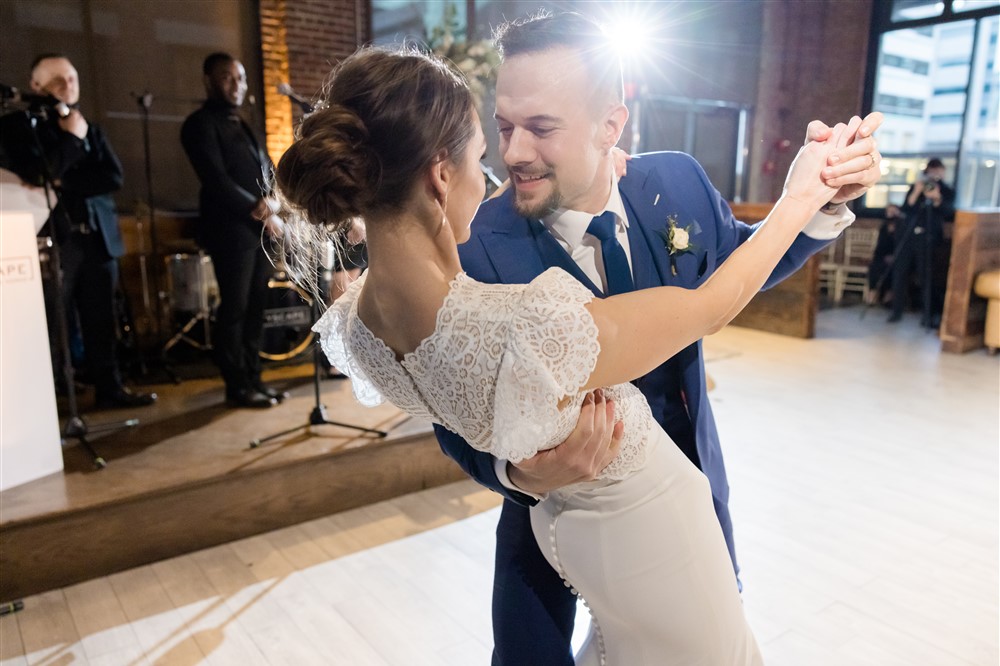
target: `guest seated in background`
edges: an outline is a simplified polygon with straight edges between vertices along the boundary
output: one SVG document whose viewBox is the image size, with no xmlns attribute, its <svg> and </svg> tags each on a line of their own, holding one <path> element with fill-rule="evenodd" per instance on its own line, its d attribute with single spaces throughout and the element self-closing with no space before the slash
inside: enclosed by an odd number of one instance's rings
<svg viewBox="0 0 1000 666">
<path fill-rule="evenodd" d="M 889 304 L 891 300 L 891 269 L 897 229 L 902 220 L 903 216 L 898 206 L 890 203 L 885 210 L 885 218 L 880 226 L 877 241 L 869 267 L 868 278 L 869 291 L 867 297 L 867 303 L 871 305 L 878 304 Z"/>
<path fill-rule="evenodd" d="M 29 112 L 7 114 L 0 122 L 0 166 L 13 172 L 29 186 L 42 187 L 47 183 L 58 193 L 59 201 L 41 232 L 43 236 L 56 236 L 62 272 L 62 294 L 65 322 L 69 326 L 78 321 L 88 379 L 95 384 L 97 408 L 150 406 L 156 399 L 156 394 L 131 391 L 123 385 L 117 357 L 118 340 L 115 301 L 118 278 L 118 258 L 125 252 L 112 193 L 122 188 L 124 170 L 107 137 L 99 126 L 87 120 L 79 108 L 80 88 L 77 70 L 66 56 L 52 53 L 38 56 L 32 64 L 30 86 L 34 94 L 50 96 L 51 104 L 39 103 Z"/>
</svg>

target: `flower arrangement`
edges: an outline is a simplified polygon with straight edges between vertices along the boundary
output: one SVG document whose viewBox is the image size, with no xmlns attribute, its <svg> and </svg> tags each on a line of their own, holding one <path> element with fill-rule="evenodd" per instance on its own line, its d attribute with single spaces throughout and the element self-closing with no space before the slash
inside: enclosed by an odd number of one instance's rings
<svg viewBox="0 0 1000 666">
<path fill-rule="evenodd" d="M 457 10 L 454 4 L 448 3 L 444 9 L 444 15 L 442 23 L 432 29 L 428 42 L 432 53 L 447 60 L 466 78 L 478 108 L 481 109 L 487 93 L 495 83 L 495 70 L 500 60 L 499 55 L 490 41 L 485 39 L 470 42 L 461 36 L 455 36 L 463 30 L 457 16 Z"/>
</svg>

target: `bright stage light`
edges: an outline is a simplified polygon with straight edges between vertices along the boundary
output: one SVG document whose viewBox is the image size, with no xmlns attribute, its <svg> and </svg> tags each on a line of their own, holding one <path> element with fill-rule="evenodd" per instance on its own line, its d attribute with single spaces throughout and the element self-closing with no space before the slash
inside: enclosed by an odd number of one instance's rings
<svg viewBox="0 0 1000 666">
<path fill-rule="evenodd" d="M 648 27 L 634 19 L 621 18 L 610 23 L 607 29 L 608 40 L 623 61 L 634 60 L 648 45 Z"/>
</svg>

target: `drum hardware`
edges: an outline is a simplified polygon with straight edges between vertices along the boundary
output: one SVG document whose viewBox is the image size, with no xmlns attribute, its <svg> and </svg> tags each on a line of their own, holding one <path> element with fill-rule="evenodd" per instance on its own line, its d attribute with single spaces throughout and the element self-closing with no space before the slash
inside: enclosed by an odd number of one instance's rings
<svg viewBox="0 0 1000 666">
<path fill-rule="evenodd" d="M 312 328 L 312 310 L 313 300 L 306 292 L 290 281 L 284 271 L 279 271 L 268 282 L 267 306 L 264 311 L 264 322 L 259 356 L 265 360 L 282 361 L 297 356 L 307 349 L 314 339 Z"/>
<path fill-rule="evenodd" d="M 51 255 L 53 246 L 53 241 L 50 237 L 44 236 L 38 236 L 36 240 L 39 262 L 40 272 L 40 276 L 43 281 L 47 280 L 51 280 L 54 276 L 52 268 L 52 259 Z"/>
<path fill-rule="evenodd" d="M 212 349 L 210 320 L 212 312 L 219 302 L 218 287 L 210 257 L 199 251 L 196 255 L 180 253 L 164 257 L 168 286 L 166 296 L 171 313 L 193 313 L 189 320 L 166 342 L 161 351 L 163 356 L 173 347 L 182 341 L 199 350 L 208 350 Z M 200 342 L 187 335 L 200 322 L 204 322 L 204 342 Z"/>
</svg>

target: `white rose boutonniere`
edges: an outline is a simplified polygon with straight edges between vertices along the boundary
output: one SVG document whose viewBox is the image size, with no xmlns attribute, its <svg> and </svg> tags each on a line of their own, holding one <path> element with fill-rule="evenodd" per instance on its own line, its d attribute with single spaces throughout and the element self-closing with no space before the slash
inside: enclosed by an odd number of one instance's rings
<svg viewBox="0 0 1000 666">
<path fill-rule="evenodd" d="M 688 229 L 686 228 L 671 227 L 671 234 L 672 244 L 671 253 L 680 252 L 684 252 L 688 250 L 690 246 L 690 235 Z"/>
<path fill-rule="evenodd" d="M 695 246 L 691 241 L 691 235 L 699 230 L 696 221 L 683 227 L 678 225 L 676 215 L 670 215 L 667 220 L 667 228 L 660 231 L 660 235 L 664 239 L 665 247 L 669 255 L 672 275 L 677 276 L 676 259 L 677 255 L 695 251 Z"/>
</svg>

